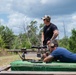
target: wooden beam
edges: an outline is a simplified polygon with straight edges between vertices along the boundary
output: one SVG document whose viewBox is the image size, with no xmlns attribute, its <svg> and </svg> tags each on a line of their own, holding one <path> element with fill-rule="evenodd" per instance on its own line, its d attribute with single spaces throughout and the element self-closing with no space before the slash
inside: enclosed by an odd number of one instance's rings
<svg viewBox="0 0 76 75">
<path fill-rule="evenodd" d="M 26 50 L 15 49 L 12 49 L 7 51 L 8 52 L 37 52 L 37 50 L 28 49 Z"/>
<path fill-rule="evenodd" d="M 0 69 L 0 73 L 2 71 L 6 71 L 12 66 L 9 65 Z"/>
<path fill-rule="evenodd" d="M 60 72 L 62 71 L 58 72 L 54 72 L 53 70 L 53 72 L 41 71 L 43 72 L 38 71 L 40 72 L 36 71 L 38 72 L 34 71 L 9 71 L 11 72 L 2 71 L 1 73 L 0 71 L 0 75 L 76 75 L 76 72 Z"/>
</svg>

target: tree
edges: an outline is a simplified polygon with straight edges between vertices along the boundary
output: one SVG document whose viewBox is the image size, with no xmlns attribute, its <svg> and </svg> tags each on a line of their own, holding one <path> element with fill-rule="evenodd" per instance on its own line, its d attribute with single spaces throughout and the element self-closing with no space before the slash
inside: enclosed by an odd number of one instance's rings
<svg viewBox="0 0 76 75">
<path fill-rule="evenodd" d="M 38 32 L 37 33 L 38 29 L 36 23 L 37 25 L 37 21 L 32 21 L 31 21 L 29 26 L 28 24 L 27 30 L 28 28 L 28 32 L 27 35 L 28 33 L 28 38 L 30 38 L 30 41 L 32 45 L 38 45 L 40 41 L 37 34 Z"/>
<path fill-rule="evenodd" d="M 58 41 L 60 47 L 63 47 L 69 49 L 69 38 L 67 37 L 62 38 L 60 41 L 59 39 L 59 43 Z"/>
<path fill-rule="evenodd" d="M 43 29 L 44 25 L 44 24 L 41 23 L 39 27 L 40 28 L 39 35 L 40 40 L 41 38 Z"/>
<path fill-rule="evenodd" d="M 23 34 L 19 34 L 19 38 L 20 42 L 22 48 L 26 48 L 24 47 L 29 48 L 31 47 L 31 46 L 30 42 L 27 37 L 27 34 L 25 33 Z"/>
<path fill-rule="evenodd" d="M 4 48 L 5 46 L 4 42 L 1 35 L 0 36 L 0 48 Z"/>
<path fill-rule="evenodd" d="M 66 48 L 72 52 L 76 53 L 76 30 L 74 29 L 72 30 L 72 34 L 69 38 L 67 37 L 62 38 L 64 39 L 59 40 L 59 46 Z"/>
<path fill-rule="evenodd" d="M 0 46 L 1 48 L 5 47 L 5 44 L 3 38 L 2 39 L 3 32 L 5 28 L 3 25 L 0 25 Z"/>
<path fill-rule="evenodd" d="M 41 23 L 39 27 L 40 28 L 40 32 L 44 31 L 43 30 L 44 24 Z"/>
<path fill-rule="evenodd" d="M 0 25 L 0 35 L 2 35 L 4 31 L 5 27 L 2 25 Z"/>
<path fill-rule="evenodd" d="M 72 35 L 69 40 L 69 48 L 71 51 L 76 53 L 76 29 L 73 29 L 72 31 Z"/>
<path fill-rule="evenodd" d="M 3 31 L 1 35 L 2 35 L 3 40 L 5 44 L 5 48 L 12 48 L 13 43 L 14 39 L 14 35 L 13 31 L 6 26 Z"/>
</svg>

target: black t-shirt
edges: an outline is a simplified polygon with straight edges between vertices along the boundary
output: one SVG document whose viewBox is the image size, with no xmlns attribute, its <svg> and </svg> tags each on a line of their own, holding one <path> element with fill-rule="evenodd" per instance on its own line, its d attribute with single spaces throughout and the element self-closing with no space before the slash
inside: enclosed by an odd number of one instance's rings
<svg viewBox="0 0 76 75">
<path fill-rule="evenodd" d="M 57 26 L 51 23 L 49 23 L 51 24 L 47 26 L 45 25 L 43 29 L 44 37 L 44 39 L 43 44 L 46 45 L 48 40 L 50 40 L 51 39 L 53 35 L 53 31 L 56 30 L 58 30 Z"/>
</svg>

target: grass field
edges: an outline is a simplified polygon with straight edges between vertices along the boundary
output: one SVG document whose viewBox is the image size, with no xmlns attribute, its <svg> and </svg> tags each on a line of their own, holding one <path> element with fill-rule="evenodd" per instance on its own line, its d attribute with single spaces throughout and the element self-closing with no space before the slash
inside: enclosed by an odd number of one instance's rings
<svg viewBox="0 0 76 75">
<path fill-rule="evenodd" d="M 17 60 L 21 60 L 18 54 L 16 55 L 4 56 L 0 57 L 0 67 L 10 65 L 11 62 Z M 30 59 L 28 58 L 37 60 L 41 59 L 37 57 L 36 54 L 37 53 L 28 53 L 30 54 L 26 54 L 26 59 Z"/>
<path fill-rule="evenodd" d="M 21 60 L 19 56 L 17 55 L 12 55 L 10 56 L 4 56 L 0 57 L 0 67 L 10 65 L 10 61 L 11 62 L 15 60 Z"/>
</svg>

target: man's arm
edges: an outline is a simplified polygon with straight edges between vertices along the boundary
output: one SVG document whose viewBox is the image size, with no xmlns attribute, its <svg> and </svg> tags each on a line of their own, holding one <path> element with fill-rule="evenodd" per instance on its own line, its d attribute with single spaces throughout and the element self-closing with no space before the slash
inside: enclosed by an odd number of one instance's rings
<svg viewBox="0 0 76 75">
<path fill-rule="evenodd" d="M 42 32 L 42 37 L 41 40 L 43 44 L 44 38 L 44 32 Z"/>
<path fill-rule="evenodd" d="M 47 62 L 52 61 L 53 57 L 53 56 L 50 55 L 44 59 L 43 62 Z"/>
<path fill-rule="evenodd" d="M 47 42 L 48 45 L 52 40 L 56 40 L 54 39 L 59 35 L 59 31 L 58 30 L 54 30 L 53 33 L 53 34 L 52 38 L 48 41 Z"/>
<path fill-rule="evenodd" d="M 53 36 L 52 36 L 51 40 L 53 40 L 59 35 L 59 31 L 58 30 L 54 30 L 53 32 Z"/>
</svg>

